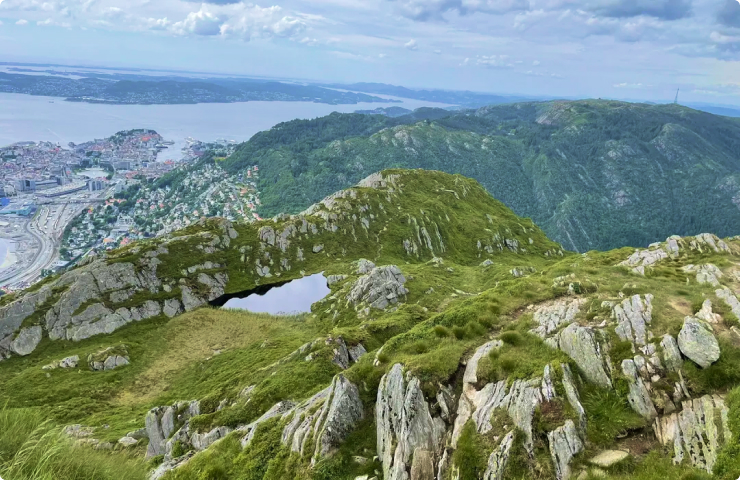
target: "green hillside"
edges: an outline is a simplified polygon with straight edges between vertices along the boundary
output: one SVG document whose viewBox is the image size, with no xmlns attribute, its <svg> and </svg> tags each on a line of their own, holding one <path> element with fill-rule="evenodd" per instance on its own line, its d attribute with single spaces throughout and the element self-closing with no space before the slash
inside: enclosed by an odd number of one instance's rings
<svg viewBox="0 0 740 480">
<path fill-rule="evenodd" d="M 174 233 L 89 258 L 73 269 L 0 300 L 0 477 L 10 480 L 219 479 L 366 480 L 651 479 L 659 478 L 735 480 L 740 474 L 740 299 L 740 239 L 713 236 L 671 237 L 644 250 L 628 248 L 583 254 L 565 251 L 530 220 L 517 216 L 472 179 L 435 171 L 393 169 L 370 175 L 354 187 L 334 193 L 301 213 L 248 224 L 209 219 Z M 301 315 L 275 316 L 218 308 L 230 296 L 264 292 L 292 280 L 323 272 L 331 292 Z M 396 138 L 388 130 L 374 137 L 378 143 Z"/>
<path fill-rule="evenodd" d="M 422 168 L 462 174 L 478 180 L 492 194 L 520 215 L 534 219 L 550 237 L 572 250 L 608 249 L 626 245 L 641 246 L 673 234 L 690 235 L 708 231 L 727 236 L 740 230 L 740 176 L 740 122 L 675 105 L 649 105 L 607 101 L 562 101 L 492 106 L 458 113 L 432 109 L 397 118 L 335 114 L 314 120 L 288 122 L 256 135 L 222 165 L 234 174 L 247 165 L 259 165 L 263 217 L 283 212 L 298 212 L 332 192 L 350 186 L 372 172 L 387 168 Z"/>
</svg>

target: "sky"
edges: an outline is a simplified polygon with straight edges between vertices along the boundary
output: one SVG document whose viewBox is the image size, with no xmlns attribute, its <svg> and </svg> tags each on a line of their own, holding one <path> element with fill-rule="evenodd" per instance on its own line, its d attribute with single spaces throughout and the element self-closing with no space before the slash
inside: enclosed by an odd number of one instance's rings
<svg viewBox="0 0 740 480">
<path fill-rule="evenodd" d="M 203 3 L 183 0 L 0 0 L 0 61 L 96 65 L 187 70 L 337 82 L 381 82 L 407 86 L 524 95 L 619 98 L 671 102 L 679 87 L 682 101 L 740 105 L 740 0 L 267 0 L 260 4 L 235 0 L 211 0 Z"/>
</svg>

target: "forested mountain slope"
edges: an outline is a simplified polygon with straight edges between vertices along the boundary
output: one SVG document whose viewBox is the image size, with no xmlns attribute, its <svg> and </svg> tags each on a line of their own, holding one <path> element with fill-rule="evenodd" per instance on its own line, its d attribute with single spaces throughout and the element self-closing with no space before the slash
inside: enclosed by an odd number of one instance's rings
<svg viewBox="0 0 740 480">
<path fill-rule="evenodd" d="M 283 211 L 297 212 L 334 191 L 352 185 L 371 172 L 386 168 L 425 168 L 466 175 L 480 181 L 489 192 L 520 215 L 533 218 L 550 237 L 575 251 L 646 245 L 654 239 L 674 234 L 687 235 L 709 230 L 725 236 L 740 230 L 740 122 L 675 105 L 653 105 L 591 100 L 499 105 L 461 112 L 422 108 L 411 115 L 396 118 L 335 114 L 314 120 L 288 122 L 256 135 L 222 165 L 234 174 L 247 165 L 259 165 L 263 217 Z"/>
<path fill-rule="evenodd" d="M 418 170 L 390 170 L 368 176 L 356 186 L 333 194 L 300 214 L 247 224 L 211 218 L 177 232 L 112 251 L 0 301 L 0 477 L 15 480 L 157 480 L 249 479 L 254 480 L 404 480 L 613 479 L 736 479 L 740 473 L 740 299 L 740 239 L 703 234 L 692 237 L 671 237 L 642 251 L 629 248 L 580 255 L 562 250 L 529 219 L 519 218 L 474 181 L 461 176 Z M 215 308 L 232 294 L 261 292 L 290 280 L 324 272 L 331 292 L 301 316 L 272 316 Z"/>
</svg>

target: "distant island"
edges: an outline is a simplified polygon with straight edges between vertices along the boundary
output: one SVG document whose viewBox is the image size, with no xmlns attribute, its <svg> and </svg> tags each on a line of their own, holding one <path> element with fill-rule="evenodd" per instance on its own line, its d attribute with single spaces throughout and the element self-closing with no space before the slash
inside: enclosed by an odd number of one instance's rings
<svg viewBox="0 0 740 480">
<path fill-rule="evenodd" d="M 0 72 L 0 92 L 43 96 L 64 97 L 67 101 L 103 104 L 139 104 L 144 105 L 167 104 L 228 103 L 255 101 L 298 101 L 330 104 L 385 103 L 401 102 L 362 93 L 348 92 L 320 86 L 295 84 L 272 81 L 235 78 L 217 78 L 199 79 L 171 76 L 163 77 L 86 73 L 74 78 L 67 74 L 51 71 L 41 75 Z"/>
</svg>

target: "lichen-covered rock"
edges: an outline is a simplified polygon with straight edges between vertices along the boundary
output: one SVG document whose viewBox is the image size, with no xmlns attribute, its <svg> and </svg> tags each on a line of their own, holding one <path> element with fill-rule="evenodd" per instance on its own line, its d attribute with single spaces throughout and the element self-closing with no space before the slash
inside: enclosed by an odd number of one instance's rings
<svg viewBox="0 0 740 480">
<path fill-rule="evenodd" d="M 620 263 L 619 265 L 630 267 L 634 273 L 645 275 L 645 268 L 651 266 L 656 263 L 669 257 L 668 253 L 661 248 L 650 250 L 637 250 L 626 260 Z"/>
<path fill-rule="evenodd" d="M 351 362 L 356 363 L 363 356 L 367 353 L 365 348 L 360 342 L 356 345 L 348 348 L 348 352 L 349 356 Z"/>
<path fill-rule="evenodd" d="M 696 273 L 696 279 L 699 284 L 709 284 L 715 287 L 720 286 L 720 278 L 722 278 L 723 274 L 719 268 L 712 264 L 706 264 L 702 265 L 687 265 L 681 268 L 683 271 L 689 273 Z"/>
<path fill-rule="evenodd" d="M 182 313 L 183 309 L 182 305 L 178 299 L 173 298 L 165 300 L 164 305 L 162 311 L 168 318 L 172 318 L 177 315 Z"/>
<path fill-rule="evenodd" d="M 719 451 L 723 444 L 731 435 L 728 424 L 728 410 L 721 395 L 706 395 L 703 397 L 682 402 L 682 411 L 656 419 L 653 426 L 656 436 L 662 445 L 667 446 L 673 445 L 674 463 L 681 463 L 687 460 L 693 466 L 704 469 L 711 474 Z"/>
<path fill-rule="evenodd" d="M 316 445 L 315 458 L 326 456 L 334 449 L 338 447 L 353 430 L 359 421 L 363 419 L 364 415 L 363 405 L 360 399 L 358 388 L 342 375 L 336 375 L 333 380 L 327 400 L 319 416 L 320 422 L 314 426 Z"/>
<path fill-rule="evenodd" d="M 573 322 L 560 333 L 557 342 L 560 349 L 573 359 L 589 381 L 604 388 L 612 388 L 612 383 L 608 371 L 608 364 L 599 331 L 586 327 L 582 327 Z"/>
<path fill-rule="evenodd" d="M 347 301 L 351 304 L 358 305 L 365 303 L 373 307 L 381 310 L 386 308 L 390 305 L 396 303 L 409 292 L 404 286 L 406 280 L 398 267 L 394 265 L 389 266 L 375 267 L 367 274 L 360 277 L 353 285 L 347 297 Z"/>
<path fill-rule="evenodd" d="M 574 456 L 581 452 L 584 446 L 573 421 L 568 419 L 564 425 L 547 434 L 551 456 L 555 467 L 556 478 L 559 480 L 567 480 L 570 476 L 571 471 L 570 464 Z"/>
<path fill-rule="evenodd" d="M 571 406 L 579 418 L 579 423 L 578 427 L 581 432 L 585 432 L 587 425 L 587 419 L 585 410 L 580 401 L 580 397 L 575 383 L 573 377 L 570 367 L 567 363 L 561 363 L 562 377 L 562 384 L 567 398 Z"/>
<path fill-rule="evenodd" d="M 441 419 L 432 417 L 429 406 L 425 400 L 418 379 L 410 377 L 407 384 L 403 377 L 403 370 L 401 364 L 396 364 L 381 380 L 378 390 L 376 406 L 377 452 L 383 467 L 383 477 L 387 480 L 405 480 L 409 478 L 411 462 L 417 451 L 429 451 L 436 460 L 440 456 L 445 423 Z"/>
<path fill-rule="evenodd" d="M 493 340 L 477 348 L 473 356 L 468 360 L 463 378 L 464 385 L 473 385 L 477 383 L 477 372 L 479 361 L 493 350 L 500 348 L 504 343 L 499 340 Z"/>
<path fill-rule="evenodd" d="M 487 463 L 487 467 L 483 477 L 484 480 L 503 480 L 506 467 L 510 454 L 511 448 L 515 438 L 515 431 L 510 431 L 503 437 L 498 446 L 490 455 Z"/>
<path fill-rule="evenodd" d="M 294 402 L 285 400 L 276 404 L 255 421 L 247 425 L 239 426 L 236 430 L 243 434 L 241 441 L 242 448 L 248 447 L 251 443 L 254 437 L 257 428 L 266 421 L 279 416 L 285 417 L 293 411 L 296 406 Z"/>
<path fill-rule="evenodd" d="M 680 350 L 676 341 L 671 335 L 666 334 L 662 337 L 661 346 L 663 349 L 663 358 L 664 364 L 667 370 L 673 372 L 677 372 L 682 368 L 683 361 Z"/>
<path fill-rule="evenodd" d="M 629 385 L 628 401 L 633 410 L 648 420 L 652 420 L 658 415 L 648 390 L 640 375 L 638 373 L 638 369 L 633 359 L 626 359 L 622 361 L 621 367 L 622 371 L 626 378 Z"/>
<path fill-rule="evenodd" d="M 42 338 L 42 326 L 34 326 L 22 329 L 15 339 L 10 343 L 10 349 L 12 352 L 22 356 L 30 355 L 35 350 Z"/>
<path fill-rule="evenodd" d="M 695 317 L 706 322 L 711 323 L 718 323 L 722 321 L 722 317 L 720 315 L 713 312 L 711 300 L 707 299 L 702 303 L 702 308 L 695 315 Z"/>
<path fill-rule="evenodd" d="M 714 290 L 717 297 L 723 300 L 731 309 L 734 315 L 740 320 L 740 302 L 731 290 L 726 288 Z"/>
<path fill-rule="evenodd" d="M 357 263 L 357 268 L 356 273 L 363 275 L 371 272 L 376 266 L 373 262 L 365 259 L 360 259 Z"/>
<path fill-rule="evenodd" d="M 653 295 L 647 293 L 643 301 L 639 295 L 635 295 L 614 306 L 613 315 L 617 322 L 616 333 L 623 340 L 629 341 L 639 346 L 644 346 L 648 340 L 648 327 L 652 318 L 652 303 Z"/>
<path fill-rule="evenodd" d="M 681 352 L 687 357 L 705 369 L 720 358 L 720 349 L 719 344 L 712 331 L 711 326 L 706 323 L 699 320 L 694 317 L 689 316 L 685 318 L 683 326 L 678 336 L 678 345 Z"/>
<path fill-rule="evenodd" d="M 577 298 L 573 299 L 564 299 L 558 300 L 549 305 L 542 306 L 537 309 L 534 314 L 534 320 L 540 325 L 531 331 L 542 338 L 543 338 L 557 331 L 561 325 L 572 323 L 580 310 L 580 306 L 585 302 L 585 299 Z"/>
</svg>

